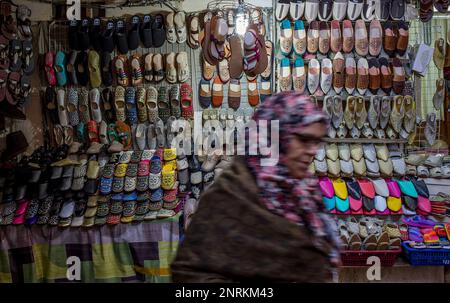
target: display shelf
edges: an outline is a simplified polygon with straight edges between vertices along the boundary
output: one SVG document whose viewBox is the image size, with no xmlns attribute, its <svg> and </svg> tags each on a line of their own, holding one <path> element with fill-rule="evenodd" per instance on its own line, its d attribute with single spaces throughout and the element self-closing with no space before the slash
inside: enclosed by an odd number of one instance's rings
<svg viewBox="0 0 450 303">
<path fill-rule="evenodd" d="M 407 140 L 403 139 L 378 139 L 358 138 L 324 138 L 325 143 L 326 142 L 333 143 L 350 143 L 348 144 L 355 143 L 365 143 L 384 144 L 404 144 L 408 142 Z"/>
</svg>

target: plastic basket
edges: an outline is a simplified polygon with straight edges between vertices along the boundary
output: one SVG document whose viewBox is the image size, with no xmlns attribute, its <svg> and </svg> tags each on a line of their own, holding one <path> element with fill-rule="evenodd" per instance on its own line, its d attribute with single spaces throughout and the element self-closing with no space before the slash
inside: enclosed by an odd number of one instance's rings
<svg viewBox="0 0 450 303">
<path fill-rule="evenodd" d="M 397 250 L 379 250 L 369 251 L 341 251 L 341 260 L 343 266 L 359 266 L 357 267 L 365 266 L 369 266 L 374 265 L 371 263 L 367 264 L 368 257 L 375 256 L 381 259 L 380 260 L 381 266 L 388 267 L 393 266 L 398 256 L 403 250 L 399 249 Z"/>
<path fill-rule="evenodd" d="M 409 247 L 406 243 L 403 243 L 403 250 L 406 257 L 412 266 L 428 266 L 432 265 L 437 266 L 450 266 L 450 249 L 428 249 L 430 248 L 418 249 Z"/>
</svg>

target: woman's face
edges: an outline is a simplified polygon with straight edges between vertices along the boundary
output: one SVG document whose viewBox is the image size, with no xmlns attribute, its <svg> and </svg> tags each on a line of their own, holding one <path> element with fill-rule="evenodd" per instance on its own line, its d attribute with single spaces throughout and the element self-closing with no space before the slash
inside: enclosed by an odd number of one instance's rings
<svg viewBox="0 0 450 303">
<path fill-rule="evenodd" d="M 289 143 L 285 164 L 288 168 L 291 175 L 295 178 L 300 179 L 305 177 L 309 167 L 318 149 L 322 143 L 322 138 L 326 135 L 327 129 L 323 123 L 313 123 L 303 129 L 301 133 L 295 135 Z"/>
</svg>

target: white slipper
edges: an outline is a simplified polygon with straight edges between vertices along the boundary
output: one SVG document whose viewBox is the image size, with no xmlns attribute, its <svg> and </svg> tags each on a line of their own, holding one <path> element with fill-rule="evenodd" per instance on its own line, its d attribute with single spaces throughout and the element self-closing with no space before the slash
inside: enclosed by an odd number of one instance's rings
<svg viewBox="0 0 450 303">
<path fill-rule="evenodd" d="M 293 20 L 298 20 L 303 16 L 305 8 L 305 1 L 303 0 L 290 0 L 290 4 L 289 11 L 290 15 Z"/>
<path fill-rule="evenodd" d="M 175 14 L 172 12 L 165 17 L 166 38 L 166 40 L 170 43 L 175 43 L 177 40 L 177 36 L 174 23 L 174 18 Z"/>
<path fill-rule="evenodd" d="M 330 59 L 326 58 L 322 60 L 321 69 L 321 73 L 320 84 L 322 91 L 326 94 L 329 92 L 332 86 L 332 74 L 333 76 L 332 69 L 332 63 Z"/>
<path fill-rule="evenodd" d="M 165 61 L 166 77 L 166 81 L 172 84 L 176 83 L 177 81 L 177 71 L 175 65 L 175 61 L 176 55 L 174 52 L 170 52 L 170 53 L 166 55 Z M 156 56 L 155 54 L 154 59 Z"/>
<path fill-rule="evenodd" d="M 308 22 L 311 22 L 317 19 L 318 15 L 319 7 L 319 0 L 306 0 L 305 10 L 304 14 L 305 18 Z"/>
<path fill-rule="evenodd" d="M 360 18 L 363 7 L 363 0 L 350 0 L 348 1 L 347 12 L 347 18 L 353 21 L 359 18 Z"/>
<path fill-rule="evenodd" d="M 364 2 L 362 14 L 361 16 L 364 21 L 368 22 L 374 19 L 375 18 L 376 0 L 364 0 Z"/>
<path fill-rule="evenodd" d="M 187 53 L 183 51 L 183 52 L 178 53 L 176 60 L 177 70 L 178 82 L 183 83 L 187 81 L 189 79 L 190 73 L 188 62 L 188 60 Z"/>
<path fill-rule="evenodd" d="M 181 11 L 175 14 L 174 18 L 175 30 L 176 28 L 177 43 L 182 43 L 186 42 L 187 38 L 186 18 L 185 13 Z"/>
<path fill-rule="evenodd" d="M 275 16 L 278 21 L 280 21 L 286 18 L 288 14 L 290 6 L 290 0 L 277 0 L 276 7 L 276 12 Z"/>
<path fill-rule="evenodd" d="M 318 17 L 320 21 L 328 21 L 331 19 L 332 15 L 333 1 L 331 0 L 323 0 L 321 1 L 320 1 Z"/>
<path fill-rule="evenodd" d="M 320 64 L 318 60 L 316 59 L 312 59 L 309 61 L 308 70 L 307 84 L 310 94 L 314 94 L 318 88 L 319 87 L 320 77 Z"/>
<path fill-rule="evenodd" d="M 90 90 L 89 94 L 90 104 L 90 109 L 92 117 L 92 118 L 95 122 L 99 123 L 102 121 L 102 117 L 100 105 L 100 94 L 99 89 L 95 88 L 91 90 Z"/>
<path fill-rule="evenodd" d="M 348 0 L 335 0 L 333 4 L 333 19 L 336 20 L 341 21 L 345 18 L 347 11 L 347 6 Z"/>
</svg>

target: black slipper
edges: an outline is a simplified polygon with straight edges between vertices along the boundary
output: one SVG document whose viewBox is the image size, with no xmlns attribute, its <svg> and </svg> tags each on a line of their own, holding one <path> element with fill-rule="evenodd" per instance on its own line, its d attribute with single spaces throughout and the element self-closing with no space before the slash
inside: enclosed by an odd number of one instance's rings
<svg viewBox="0 0 450 303">
<path fill-rule="evenodd" d="M 22 64 L 21 56 L 22 54 L 22 44 L 20 40 L 16 39 L 10 41 L 9 50 L 10 60 L 10 64 L 9 68 L 11 72 L 16 72 L 21 70 Z"/>
<path fill-rule="evenodd" d="M 166 34 L 164 26 L 164 19 L 163 15 L 159 14 L 158 13 L 153 20 L 152 25 L 152 37 L 153 47 L 157 48 L 161 47 L 164 43 L 166 39 Z"/>
<path fill-rule="evenodd" d="M 141 41 L 144 47 L 146 48 L 150 48 L 153 46 L 152 37 L 152 27 L 151 29 L 152 23 L 152 16 L 150 15 L 146 15 L 143 17 L 143 21 L 141 24 L 140 33 Z"/>
<path fill-rule="evenodd" d="M 51 119 L 52 124 L 56 124 L 58 121 L 58 112 L 56 102 L 56 94 L 54 88 L 50 86 L 46 88 L 44 99 L 45 103 L 45 107 L 46 111 L 49 115 L 50 121 Z"/>
<path fill-rule="evenodd" d="M 104 30 L 101 35 L 101 42 L 102 50 L 108 52 L 113 52 L 115 48 L 114 33 L 115 29 L 115 25 L 113 21 L 108 21 Z"/>
<path fill-rule="evenodd" d="M 17 120 L 26 120 L 26 116 L 23 112 L 18 106 L 14 105 L 13 105 L 9 102 L 0 102 L 0 113 L 1 113 L 6 117 Z M 9 92 L 6 93 L 9 94 Z"/>
<path fill-rule="evenodd" d="M 81 22 L 81 26 L 79 27 L 78 36 L 78 41 L 80 46 L 80 50 L 84 50 L 85 51 L 89 49 L 90 45 L 89 32 L 90 20 L 88 19 L 83 19 Z"/>
<path fill-rule="evenodd" d="M 377 4 L 375 12 L 377 18 L 381 20 L 379 21 L 385 21 L 389 19 L 391 6 L 391 0 L 380 0 L 380 2 L 381 3 Z"/>
<path fill-rule="evenodd" d="M 92 45 L 92 46 L 97 52 L 101 51 L 101 20 L 98 18 L 94 18 L 96 19 L 93 19 L 91 27 L 89 33 L 90 37 L 90 41 Z"/>
<path fill-rule="evenodd" d="M 405 14 L 406 4 L 405 0 L 394 0 L 392 1 L 391 2 L 391 7 L 390 14 L 392 19 L 395 20 L 399 20 L 403 19 Z"/>
<path fill-rule="evenodd" d="M 119 20 L 116 24 L 115 37 L 115 41 L 117 46 L 117 50 L 122 54 L 127 54 L 129 49 L 128 46 L 127 38 L 126 25 L 124 21 L 123 20 Z"/>
<path fill-rule="evenodd" d="M 22 43 L 22 63 L 23 71 L 25 75 L 31 75 L 34 71 L 35 66 L 35 62 L 33 52 L 32 41 L 30 40 L 24 40 Z"/>
<path fill-rule="evenodd" d="M 79 25 L 77 20 L 72 20 L 69 22 L 68 33 L 69 43 L 69 47 L 73 50 L 80 50 L 80 46 L 78 40 L 78 31 Z"/>
<path fill-rule="evenodd" d="M 88 59 L 87 53 L 83 51 L 81 51 L 77 56 L 76 62 L 75 64 L 76 70 L 76 74 L 78 82 L 81 86 L 85 86 L 88 85 L 89 80 Z"/>
<path fill-rule="evenodd" d="M 139 16 L 136 15 L 132 17 L 131 22 L 131 27 L 128 32 L 128 46 L 129 50 L 135 50 L 138 48 L 139 44 L 139 31 L 140 23 L 141 21 Z"/>
<path fill-rule="evenodd" d="M 113 107 L 113 95 L 110 89 L 108 88 L 103 89 L 101 96 L 102 98 L 103 109 L 104 113 L 104 117 L 107 123 L 112 123 L 117 120 L 116 119 Z"/>
<path fill-rule="evenodd" d="M 20 88 L 20 94 L 22 98 L 20 103 L 22 105 L 26 103 L 30 100 L 31 96 L 31 88 L 32 90 L 31 83 L 31 79 L 29 76 L 25 75 L 21 77 Z"/>
<path fill-rule="evenodd" d="M 111 86 L 113 81 L 112 75 L 111 64 L 111 53 L 107 52 L 102 52 L 101 59 L 102 77 L 102 81 L 105 86 Z"/>
<path fill-rule="evenodd" d="M 78 51 L 72 51 L 68 62 L 66 66 L 67 73 L 71 84 L 76 85 L 78 85 L 78 82 L 76 70 L 76 60 L 78 55 Z"/>
</svg>

